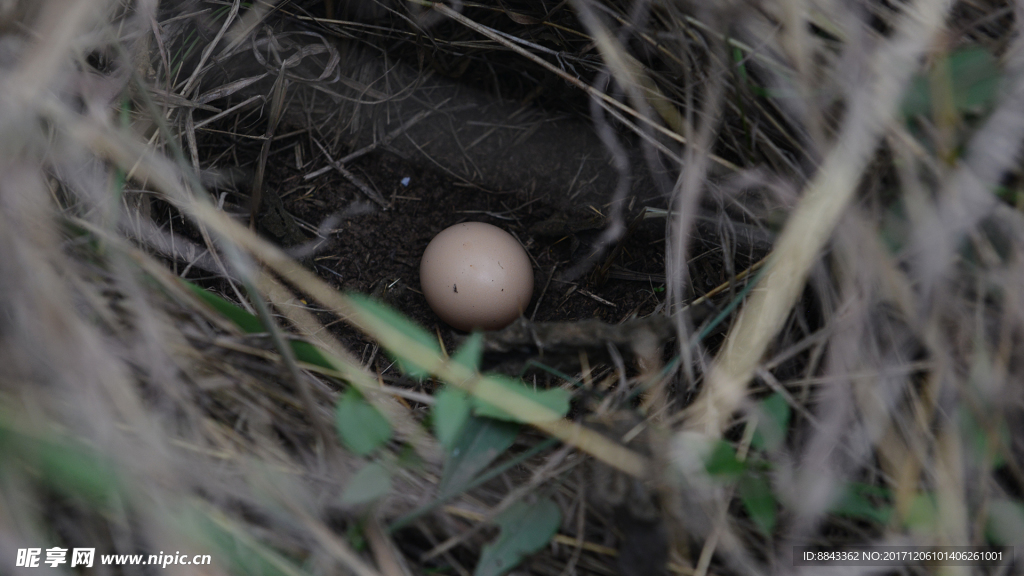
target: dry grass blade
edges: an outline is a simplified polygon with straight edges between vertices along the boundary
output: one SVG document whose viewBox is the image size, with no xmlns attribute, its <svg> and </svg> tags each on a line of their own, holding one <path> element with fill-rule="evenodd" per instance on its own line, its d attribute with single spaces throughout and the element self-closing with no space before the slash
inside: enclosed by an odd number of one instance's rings
<svg viewBox="0 0 1024 576">
<path fill-rule="evenodd" d="M 745 395 L 746 386 L 772 340 L 776 336 L 803 287 L 811 266 L 829 239 L 839 218 L 848 205 L 864 170 L 886 128 L 895 116 L 900 98 L 921 56 L 940 31 L 952 3 L 945 0 L 923 0 L 906 8 L 898 34 L 874 55 L 871 82 L 851 98 L 850 107 L 834 146 L 808 186 L 799 205 L 790 217 L 778 241 L 761 286 L 757 287 L 739 315 L 698 399 L 689 409 L 687 428 L 715 436 L 720 435 Z"/>
<path fill-rule="evenodd" d="M 474 374 L 461 365 L 432 358 L 432 353 L 420 350 L 418 345 L 401 334 L 383 334 L 376 331 L 375 336 L 385 342 L 393 338 L 393 349 L 401 349 L 412 358 L 419 360 L 441 379 L 461 387 L 493 405 L 499 405 L 510 414 L 534 424 L 537 428 L 585 451 L 630 474 L 640 477 L 646 476 L 648 465 L 644 458 L 592 431 L 568 421 L 554 420 L 546 413 L 547 409 L 521 398 L 511 396 L 499 385 L 492 384 L 485 378 L 477 382 Z M 219 223 L 219 229 L 234 241 L 252 252 L 285 278 L 350 322 L 355 320 L 351 305 L 344 296 L 331 289 L 320 280 L 297 265 L 277 249 L 249 234 L 207 207 L 199 205 L 194 207 L 196 215 L 211 223 Z"/>
<path fill-rule="evenodd" d="M 237 48 L 241 44 L 249 39 L 251 34 L 264 18 L 280 4 L 280 0 L 260 0 L 253 3 L 252 7 L 248 10 L 228 32 L 229 43 L 221 50 L 220 55 L 222 56 L 229 53 Z"/>
<path fill-rule="evenodd" d="M 655 122 L 648 116 L 616 100 L 605 93 L 587 84 L 513 42 L 489 29 L 474 22 L 443 4 L 423 2 L 424 5 L 488 37 L 536 63 L 596 99 L 607 112 L 618 120 L 632 127 L 634 131 L 652 145 L 670 157 L 674 157 L 681 164 L 675 153 L 660 142 L 649 138 L 646 131 L 637 127 L 626 116 L 633 117 L 646 127 L 681 144 L 686 144 L 685 137 Z M 710 158 L 717 163 L 732 170 L 740 170 L 736 164 L 711 153 Z M 628 65 L 622 64 L 619 69 L 628 69 Z M 623 77 L 632 77 L 630 73 L 623 73 Z M 635 87 L 636 81 L 628 84 Z M 605 48 L 614 51 L 612 47 Z"/>
<path fill-rule="evenodd" d="M 340 342 L 324 331 L 322 327 L 308 311 L 292 304 L 295 300 L 292 294 L 285 286 L 269 275 L 261 275 L 257 283 L 260 290 L 303 334 L 322 345 L 333 354 L 332 361 L 336 368 L 340 377 L 358 387 L 377 408 L 386 416 L 397 431 L 400 437 L 410 442 L 426 461 L 436 463 L 441 460 L 441 451 L 435 440 L 424 432 L 420 426 L 410 419 L 406 410 L 386 395 L 380 393 L 379 381 L 356 361 Z"/>
<path fill-rule="evenodd" d="M 1024 546 L 1024 216 L 1024 38 L 1019 34 L 1024 8 L 990 0 L 774 0 L 720 3 L 595 0 L 514 3 L 354 0 L 0 1 L 0 442 L 2 559 L 20 568 L 64 548 L 95 547 L 98 572 L 148 572 L 121 559 L 170 550 L 212 558 L 212 565 L 175 564 L 182 574 L 564 576 L 816 574 L 825 568 L 794 563 L 794 546 L 833 551 L 862 545 Z M 441 322 L 418 287 L 422 250 L 439 231 L 470 219 L 506 228 L 526 250 L 536 273 L 528 316 L 497 332 L 466 335 Z M 949 567 L 937 574 L 1012 573 L 1012 567 Z M 908 565 L 884 569 L 916 574 L 933 568 Z"/>
<path fill-rule="evenodd" d="M 198 65 L 194 69 L 192 74 L 187 80 L 181 90 L 183 96 L 187 97 L 200 76 L 203 68 L 220 41 L 238 16 L 241 4 L 240 0 L 234 0 L 231 5 L 229 12 L 223 24 L 212 41 L 204 49 Z"/>
<path fill-rule="evenodd" d="M 635 109 L 643 113 L 648 106 L 656 110 L 662 119 L 680 138 L 679 142 L 685 144 L 686 130 L 683 117 L 678 110 L 650 78 L 639 61 L 627 52 L 621 44 L 601 22 L 588 3 L 580 0 L 574 0 L 574 7 L 581 18 L 581 22 L 592 34 L 594 41 L 611 73 L 620 86 L 626 87 Z"/>
<path fill-rule="evenodd" d="M 640 477 L 647 475 L 648 464 L 644 458 L 592 431 L 577 424 L 562 420 L 552 420 L 546 409 L 527 400 L 509 395 L 501 386 L 490 383 L 486 378 L 477 381 L 473 373 L 461 365 L 431 357 L 432 353 L 419 350 L 420 346 L 399 333 L 383 334 L 376 331 L 375 336 L 382 341 L 394 339 L 393 348 L 403 350 L 412 358 L 419 360 L 441 379 L 461 387 L 493 405 L 499 405 L 509 413 L 535 425 L 539 429 L 594 456 L 627 473 Z M 299 266 L 281 251 L 243 229 L 206 205 L 196 204 L 191 208 L 199 219 L 217 227 L 219 231 L 234 242 L 250 251 L 279 274 L 349 322 L 356 320 L 347 298 L 329 287 L 318 278 Z"/>
<path fill-rule="evenodd" d="M 1020 215 L 1002 209 L 990 191 L 999 186 L 1000 177 L 1018 161 L 1022 144 L 1019 134 L 1024 125 L 1024 41 L 1019 36 L 1008 50 L 1008 82 L 999 105 L 969 142 L 967 153 L 953 173 L 949 175 L 939 196 L 942 200 L 933 211 L 918 209 L 917 217 L 921 219 L 919 226 L 915 227 L 915 251 L 922 256 L 916 264 L 920 279 L 927 288 L 924 301 L 926 307 L 933 304 L 932 294 L 928 293 L 955 261 L 953 255 L 957 242 L 981 220 L 997 211 L 1005 218 L 1019 221 Z"/>
<path fill-rule="evenodd" d="M 67 118 L 59 107 L 50 108 L 51 114 L 62 116 L 70 134 L 98 150 L 103 150 L 109 158 L 127 168 L 138 164 L 139 175 L 179 202 L 204 225 L 214 227 L 220 235 L 253 254 L 276 272 L 349 322 L 354 320 L 351 306 L 346 297 L 336 292 L 314 275 L 305 270 L 283 252 L 237 224 L 207 204 L 189 198 L 173 175 L 172 168 L 145 155 L 143 145 L 126 141 L 118 134 Z M 568 421 L 552 420 L 546 409 L 524 398 L 510 397 L 501 385 L 490 383 L 487 378 L 477 381 L 472 373 L 460 365 L 431 358 L 432 353 L 419 351 L 416 343 L 407 340 L 404 335 L 392 333 L 392 337 L 404 339 L 394 347 L 405 351 L 414 359 L 418 354 L 436 375 L 446 381 L 461 386 L 490 404 L 502 406 L 508 413 L 535 424 L 537 428 L 563 441 L 576 446 L 626 473 L 641 477 L 647 474 L 648 464 L 644 458 L 592 431 Z M 386 339 L 385 335 L 377 333 L 377 338 Z"/>
<path fill-rule="evenodd" d="M 286 67 L 282 65 L 274 85 L 271 100 L 271 107 L 266 131 L 264 135 L 264 140 L 257 163 L 251 194 L 250 223 L 250 228 L 255 228 L 256 220 L 261 207 L 266 169 L 267 160 L 274 135 L 281 118 L 285 101 L 286 85 L 285 75 Z"/>
<path fill-rule="evenodd" d="M 52 1 L 44 2 L 39 26 L 40 36 L 47 41 L 37 41 L 23 63 L 12 76 L 7 91 L 9 96 L 14 98 L 6 104 L 18 107 L 29 107 L 60 72 L 73 48 L 75 41 L 84 29 L 97 19 L 98 15 L 105 13 L 110 2 L 103 0 L 88 0 L 74 3 L 70 9 L 61 2 Z"/>
</svg>

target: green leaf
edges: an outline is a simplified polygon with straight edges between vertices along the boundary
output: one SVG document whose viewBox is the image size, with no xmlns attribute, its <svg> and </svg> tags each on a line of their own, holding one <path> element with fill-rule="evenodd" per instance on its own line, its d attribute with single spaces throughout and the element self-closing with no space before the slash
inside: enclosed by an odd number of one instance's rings
<svg viewBox="0 0 1024 576">
<path fill-rule="evenodd" d="M 36 463 L 48 483 L 66 494 L 79 496 L 95 504 L 105 502 L 108 496 L 117 491 L 120 486 L 119 478 L 109 461 L 83 446 L 45 442 L 38 447 Z"/>
<path fill-rule="evenodd" d="M 449 386 L 445 386 L 435 394 L 435 404 L 432 411 L 434 432 L 441 444 L 450 452 L 458 438 L 458 434 L 471 416 L 470 412 L 471 404 L 469 396 L 461 390 Z"/>
<path fill-rule="evenodd" d="M 906 246 L 910 239 L 910 227 L 904 204 L 901 198 L 887 208 L 882 215 L 879 231 L 883 243 L 890 253 L 895 255 Z"/>
<path fill-rule="evenodd" d="M 349 523 L 348 527 L 345 532 L 345 539 L 352 547 L 356 551 L 361 553 L 366 551 L 367 547 L 366 532 L 366 519 L 360 519 L 353 522 Z"/>
<path fill-rule="evenodd" d="M 1018 500 L 1006 498 L 999 498 L 991 501 L 988 505 L 988 516 L 986 526 L 986 536 L 988 541 L 997 545 L 1010 546 L 1017 544 L 1024 538 L 1024 505 Z"/>
<path fill-rule="evenodd" d="M 202 300 L 220 314 L 235 324 L 245 333 L 262 333 L 267 331 L 259 318 L 233 303 L 188 281 L 183 281 L 187 287 Z"/>
<path fill-rule="evenodd" d="M 251 576 L 308 576 L 308 573 L 299 568 L 294 562 L 256 539 L 243 528 L 214 510 L 208 511 L 189 506 L 178 518 L 182 533 L 189 535 L 200 545 L 211 550 L 213 556 L 233 574 Z"/>
<path fill-rule="evenodd" d="M 552 411 L 555 416 L 547 420 L 551 420 L 563 417 L 567 414 L 570 406 L 570 392 L 561 388 L 554 388 L 543 390 L 535 390 L 527 386 L 519 380 L 499 375 L 491 375 L 488 380 L 501 386 L 507 394 L 515 395 L 538 404 Z M 474 395 L 473 400 L 474 411 L 476 415 L 507 421 L 518 422 L 523 421 L 513 416 L 499 407 L 483 401 Z M 531 423 L 542 421 L 541 419 L 526 421 L 525 423 Z"/>
<path fill-rule="evenodd" d="M 729 443 L 723 440 L 718 440 L 705 461 L 705 467 L 708 473 L 713 476 L 735 477 L 743 473 L 745 469 L 745 464 L 737 459 L 734 449 Z"/>
<path fill-rule="evenodd" d="M 539 550 L 548 544 L 554 536 L 561 521 L 561 512 L 557 504 L 548 498 L 541 498 L 532 504 L 516 502 L 494 519 L 501 529 L 501 534 L 495 541 L 484 546 L 480 559 L 474 571 L 474 576 L 501 576 L 517 566 L 526 556 Z"/>
<path fill-rule="evenodd" d="M 1009 446 L 1011 441 L 1009 430 L 1004 420 L 1000 419 L 994 422 L 995 432 L 1000 438 L 994 443 L 990 434 L 975 417 L 971 410 L 965 409 L 960 411 L 961 436 L 965 439 L 965 445 L 972 447 L 969 455 L 980 462 L 987 458 L 992 458 L 991 465 L 993 469 L 999 468 L 1007 463 L 1002 450 L 999 450 L 998 445 Z"/>
<path fill-rule="evenodd" d="M 779 393 L 774 393 L 760 402 L 760 411 L 766 418 L 759 422 L 751 442 L 755 448 L 771 452 L 776 450 L 783 445 L 790 418 L 790 408 L 785 399 Z"/>
<path fill-rule="evenodd" d="M 423 458 L 417 453 L 416 448 L 407 443 L 402 445 L 395 454 L 396 459 L 395 462 L 399 468 L 411 470 L 422 470 L 426 464 Z"/>
<path fill-rule="evenodd" d="M 217 312 L 239 327 L 244 333 L 250 334 L 265 333 L 269 331 L 258 317 L 246 311 L 237 305 L 190 282 L 181 280 L 189 289 Z M 318 347 L 308 342 L 300 340 L 289 340 L 290 345 L 298 361 L 328 369 L 334 369 L 333 365 L 327 359 Z"/>
<path fill-rule="evenodd" d="M 767 479 L 761 475 L 747 474 L 740 479 L 737 489 L 741 501 L 752 520 L 766 536 L 771 536 L 776 522 L 776 501 Z"/>
<path fill-rule="evenodd" d="M 373 462 L 366 465 L 355 474 L 349 481 L 341 497 L 342 502 L 353 505 L 366 504 L 374 501 L 386 495 L 392 489 L 391 472 L 379 463 Z"/>
<path fill-rule="evenodd" d="M 439 488 L 441 495 L 460 491 L 501 454 L 511 446 L 519 432 L 519 425 L 471 416 L 464 425 L 446 459 Z"/>
<path fill-rule="evenodd" d="M 436 339 L 427 331 L 397 311 L 380 302 L 359 294 L 349 294 L 348 296 L 363 321 L 374 324 L 383 324 L 392 330 L 400 333 L 434 352 L 433 358 L 440 358 L 441 352 Z M 412 378 L 421 379 L 429 377 L 429 370 L 403 351 L 390 346 L 386 341 L 381 341 L 389 353 L 398 363 L 403 372 Z"/>
<path fill-rule="evenodd" d="M 535 367 L 555 377 L 570 383 L 574 386 L 578 386 L 583 380 L 576 379 L 553 367 L 543 363 L 535 359 L 531 359 L 524 363 L 523 367 L 518 375 L 519 380 L 528 372 L 530 368 Z"/>
<path fill-rule="evenodd" d="M 990 106 L 994 100 L 1002 74 L 995 56 L 983 47 L 973 46 L 952 51 L 947 57 L 945 62 L 936 65 L 948 65 L 950 79 L 949 86 L 954 108 L 958 113 L 979 112 Z M 930 115 L 932 111 L 932 85 L 928 73 L 916 75 L 905 95 L 901 108 L 904 116 Z"/>
<path fill-rule="evenodd" d="M 905 522 L 907 527 L 927 533 L 933 532 L 938 525 L 939 515 L 934 493 L 929 492 L 921 492 L 916 495 L 911 503 Z"/>
<path fill-rule="evenodd" d="M 339 400 L 336 413 L 336 426 L 340 438 L 347 448 L 359 455 L 367 455 L 383 445 L 391 438 L 392 430 L 387 420 L 354 389 L 350 388 Z"/>
<path fill-rule="evenodd" d="M 332 370 L 336 367 L 330 362 L 327 359 L 318 347 L 308 342 L 299 340 L 290 340 L 290 344 L 297 360 L 312 365 Z"/>
<path fill-rule="evenodd" d="M 474 371 L 478 371 L 481 363 L 483 352 L 483 335 L 479 332 L 473 332 L 463 343 L 452 357 L 452 361 Z"/>
<path fill-rule="evenodd" d="M 832 513 L 852 519 L 865 520 L 883 525 L 888 523 L 892 513 L 892 506 L 885 504 L 876 504 L 874 500 L 888 500 L 890 496 L 889 490 L 868 484 L 854 482 L 847 485 L 843 494 L 839 500 L 831 509 Z"/>
<path fill-rule="evenodd" d="M 974 46 L 961 49 L 953 52 L 949 58 L 950 69 L 954 91 L 954 105 L 958 111 L 977 111 L 992 105 L 1002 75 L 996 57 L 986 49 L 982 47 Z"/>
<path fill-rule="evenodd" d="M 905 94 L 901 107 L 901 111 L 904 117 L 909 118 L 926 115 L 931 113 L 931 93 L 929 83 L 927 76 L 918 74 L 913 78 Z"/>
<path fill-rule="evenodd" d="M 73 438 L 55 437 L 39 437 L 21 432 L 4 419 L 0 418 L 0 466 L 7 464 L 9 459 L 25 466 L 38 474 L 41 480 L 53 489 L 70 497 L 80 498 L 89 504 L 98 507 L 106 503 L 109 497 L 117 493 L 124 487 L 114 464 L 104 455 Z"/>
</svg>

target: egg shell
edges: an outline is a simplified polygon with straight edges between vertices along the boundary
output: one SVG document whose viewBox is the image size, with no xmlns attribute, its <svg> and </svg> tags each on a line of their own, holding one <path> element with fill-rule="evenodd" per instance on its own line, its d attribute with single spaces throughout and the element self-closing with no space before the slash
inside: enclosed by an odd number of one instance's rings
<svg viewBox="0 0 1024 576">
<path fill-rule="evenodd" d="M 531 261 L 522 246 L 512 235 L 493 225 L 479 222 L 466 222 L 449 227 L 434 237 L 425 250 L 420 265 L 420 279 L 422 291 L 429 305 L 442 320 L 457 329 L 467 331 L 476 329 L 495 330 L 505 327 L 526 311 L 532 296 L 534 279 Z"/>
</svg>

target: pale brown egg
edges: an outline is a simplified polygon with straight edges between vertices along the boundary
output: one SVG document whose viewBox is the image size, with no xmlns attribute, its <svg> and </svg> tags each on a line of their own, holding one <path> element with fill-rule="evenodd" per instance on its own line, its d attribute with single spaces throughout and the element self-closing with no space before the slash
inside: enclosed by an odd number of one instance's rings
<svg viewBox="0 0 1024 576">
<path fill-rule="evenodd" d="M 493 225 L 477 222 L 467 222 L 452 226 L 439 233 L 428 245 L 422 257 L 420 268 L 420 284 L 428 304 L 441 319 L 456 329 L 470 331 L 475 329 L 496 330 L 505 327 L 526 311 L 532 296 L 534 280 L 531 261 L 520 243 L 508 233 Z"/>
</svg>

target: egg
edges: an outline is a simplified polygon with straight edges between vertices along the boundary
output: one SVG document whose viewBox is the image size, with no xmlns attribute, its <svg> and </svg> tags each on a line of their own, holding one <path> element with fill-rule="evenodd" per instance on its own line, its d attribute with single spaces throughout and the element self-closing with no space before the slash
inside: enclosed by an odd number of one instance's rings
<svg viewBox="0 0 1024 576">
<path fill-rule="evenodd" d="M 425 249 L 420 266 L 420 279 L 422 291 L 429 305 L 439 318 L 454 328 L 465 331 L 477 329 L 496 330 L 505 327 L 526 311 L 532 296 L 534 279 L 531 261 L 522 246 L 512 235 L 493 225 L 479 222 L 465 222 L 447 228 L 434 237 Z"/>
</svg>

